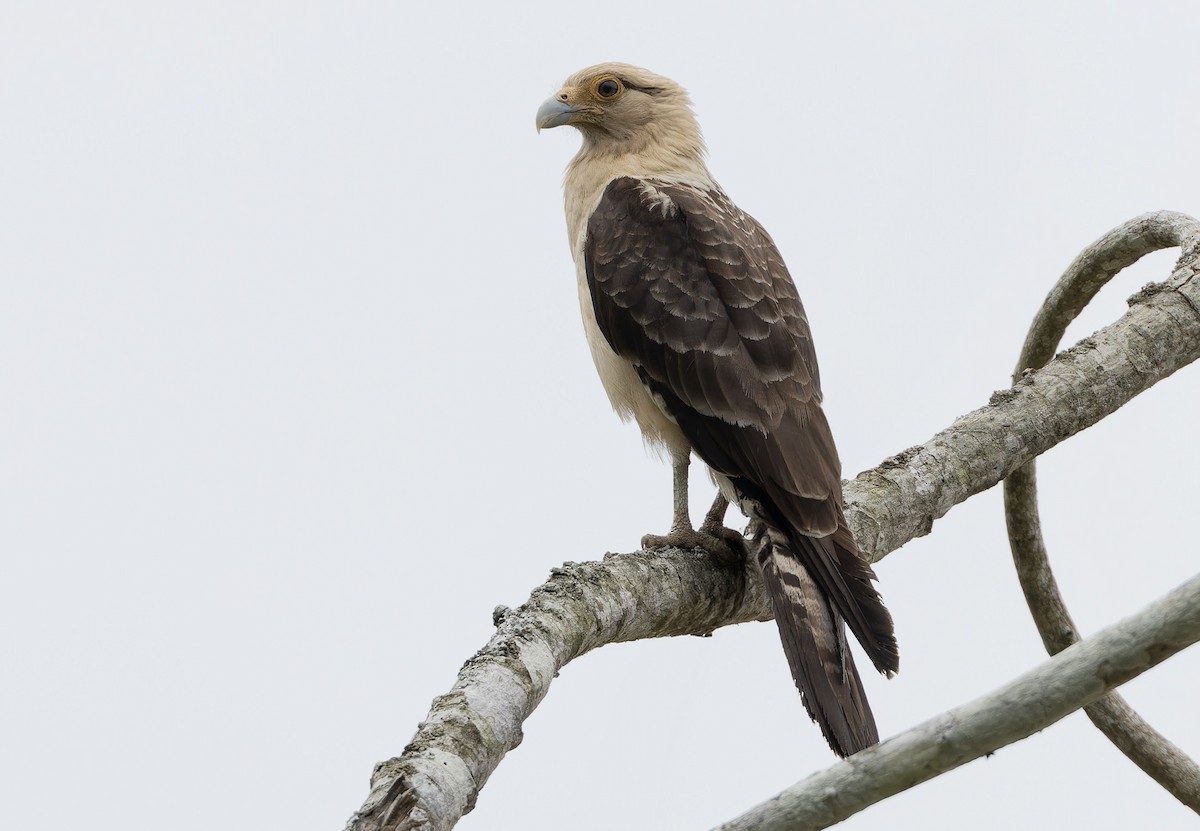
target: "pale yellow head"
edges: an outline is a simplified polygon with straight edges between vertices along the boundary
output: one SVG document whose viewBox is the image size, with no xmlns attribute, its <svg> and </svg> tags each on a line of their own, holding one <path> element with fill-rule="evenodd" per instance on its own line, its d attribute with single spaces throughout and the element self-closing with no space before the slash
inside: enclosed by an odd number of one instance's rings
<svg viewBox="0 0 1200 831">
<path fill-rule="evenodd" d="M 642 154 L 650 150 L 668 150 L 674 154 L 699 160 L 705 153 L 703 140 L 686 91 L 674 81 L 641 68 L 621 63 L 604 63 L 581 70 L 570 77 L 559 91 L 544 102 L 538 110 L 536 121 L 538 130 L 565 125 L 575 126 L 584 136 L 584 152 L 593 151 L 607 155 Z"/>
</svg>

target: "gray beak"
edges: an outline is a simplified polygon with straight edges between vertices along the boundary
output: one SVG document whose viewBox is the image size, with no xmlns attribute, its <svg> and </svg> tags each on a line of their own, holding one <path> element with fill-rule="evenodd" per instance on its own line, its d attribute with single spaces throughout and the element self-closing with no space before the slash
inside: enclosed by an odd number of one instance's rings
<svg viewBox="0 0 1200 831">
<path fill-rule="evenodd" d="M 542 103 L 536 114 L 536 125 L 538 132 L 545 128 L 551 128 L 568 124 L 575 111 L 571 106 L 556 96 L 552 96 Z"/>
</svg>

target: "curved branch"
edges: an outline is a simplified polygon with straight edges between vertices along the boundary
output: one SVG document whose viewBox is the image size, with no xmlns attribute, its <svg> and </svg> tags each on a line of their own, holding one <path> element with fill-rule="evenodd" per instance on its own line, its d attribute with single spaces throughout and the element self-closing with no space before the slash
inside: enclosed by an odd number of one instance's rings
<svg viewBox="0 0 1200 831">
<path fill-rule="evenodd" d="M 501 607 L 493 614 L 498 629 L 487 645 L 464 665 L 450 693 L 435 700 L 428 716 L 401 756 L 378 765 L 372 775 L 372 793 L 346 826 L 357 831 L 417 828 L 444 831 L 474 807 L 475 797 L 504 755 L 522 741 L 522 724 L 546 694 L 553 678 L 569 661 L 603 644 L 674 635 L 706 635 L 719 626 L 771 618 L 756 565 L 748 561 L 735 567 L 723 566 L 704 553 L 675 551 L 609 555 L 602 562 L 568 563 L 551 571 L 551 579 L 534 591 L 529 601 L 515 611 Z"/>
<path fill-rule="evenodd" d="M 463 667 L 450 693 L 435 700 L 427 717 L 402 755 L 375 767 L 370 796 L 346 826 L 357 831 L 416 828 L 445 831 L 473 807 L 476 795 L 506 753 L 521 742 L 521 724 L 545 695 L 555 673 L 573 659 L 604 643 L 664 635 L 705 634 L 728 624 L 770 618 L 758 578 L 739 570 L 723 569 L 704 556 L 674 552 L 665 555 L 643 552 L 606 558 L 602 563 L 570 564 L 558 572 L 519 609 L 505 615 L 490 643 Z M 863 551 L 875 560 L 930 530 L 934 521 L 971 495 L 992 487 L 1025 462 L 1111 413 L 1138 394 L 1200 356 L 1200 286 L 1195 267 L 1179 267 L 1167 284 L 1141 294 L 1123 319 L 1092 336 L 930 439 L 846 483 L 847 517 Z"/>
<path fill-rule="evenodd" d="M 1029 330 L 1013 378 L 1018 382 L 1028 370 L 1043 366 L 1052 356 L 1068 326 L 1107 282 L 1124 268 L 1153 251 L 1176 246 L 1183 248 L 1180 264 L 1194 264 L 1200 252 L 1200 222 L 1182 214 L 1162 212 L 1142 216 L 1110 232 L 1078 256 L 1046 298 Z M 1014 563 L 1029 609 L 1048 653 L 1054 655 L 1080 639 L 1052 571 L 1041 530 L 1036 491 L 1036 465 L 1032 461 L 1012 473 L 1004 484 L 1005 516 Z M 1188 807 L 1200 814 L 1200 766 L 1150 725 L 1116 692 L 1086 707 L 1089 718 L 1125 755 Z"/>
<path fill-rule="evenodd" d="M 715 831 L 814 831 L 834 824 L 871 805 L 1047 727 L 1200 639 L 1200 579 L 1198 575 L 1140 612 L 1063 651 L 1003 687 L 972 702 L 949 711 L 806 778 Z"/>
</svg>

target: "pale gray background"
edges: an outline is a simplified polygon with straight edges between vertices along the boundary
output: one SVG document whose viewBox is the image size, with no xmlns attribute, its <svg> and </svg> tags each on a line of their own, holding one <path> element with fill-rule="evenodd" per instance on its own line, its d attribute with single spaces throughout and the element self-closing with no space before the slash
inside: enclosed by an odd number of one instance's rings
<svg viewBox="0 0 1200 831">
<path fill-rule="evenodd" d="M 398 753 L 458 668 L 489 636 L 494 605 L 518 606 L 556 563 L 634 549 L 641 534 L 668 526 L 669 473 L 609 411 L 583 342 L 561 208 L 560 176 L 579 139 L 569 128 L 534 135 L 533 112 L 571 71 L 602 60 L 634 61 L 691 88 L 720 182 L 771 230 L 792 267 L 814 325 L 830 414 L 848 476 L 924 439 L 1004 386 L 1026 327 L 1047 289 L 1081 248 L 1121 221 L 1160 207 L 1200 214 L 1200 94 L 1195 3 L 972 4 L 545 3 L 520 6 L 286 2 L 64 4 L 7 0 L 0 15 L 0 390 L 0 827 L 338 829 L 365 796 L 372 763 Z M 566 668 L 462 829 L 706 829 L 833 760 L 793 691 L 772 624 L 683 639 L 606 648 Z M 1187 369 L 1041 463 L 1044 517 L 1059 577 L 1082 627 L 1091 632 L 1159 596 L 1195 570 L 1195 423 L 1200 377 Z M 992 689 L 1044 658 L 1010 567 L 998 491 L 968 502 L 878 568 L 903 648 L 900 677 L 866 679 L 885 736 Z M 1196 820 L 1125 761 L 1080 715 L 853 818 L 846 829 L 1186 828 Z M 1136 707 L 1194 755 L 1200 753 L 1196 707 L 1200 652 L 1192 650 L 1125 688 Z M 1142 283 L 1165 277 L 1175 256 L 1165 252 L 1122 278 L 1072 332 L 1072 341 L 1115 318 Z M 710 498 L 697 473 L 696 509 Z"/>
</svg>

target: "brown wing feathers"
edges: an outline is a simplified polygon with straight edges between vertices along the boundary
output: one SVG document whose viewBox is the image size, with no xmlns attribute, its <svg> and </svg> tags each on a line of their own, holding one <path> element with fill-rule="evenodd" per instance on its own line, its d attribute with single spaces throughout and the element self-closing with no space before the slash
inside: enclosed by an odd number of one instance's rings
<svg viewBox="0 0 1200 831">
<path fill-rule="evenodd" d="M 874 573 L 859 554 L 841 512 L 840 463 L 820 405 L 819 377 L 806 316 L 792 281 L 769 235 L 718 191 L 703 192 L 682 185 L 618 178 L 609 185 L 589 220 L 584 263 L 597 321 L 614 352 L 634 362 L 644 383 L 661 398 L 698 455 L 714 470 L 731 478 L 746 508 L 773 533 L 762 532 L 760 560 L 793 674 L 809 709 L 835 750 L 844 755 L 874 742 L 875 728 L 848 650 L 831 646 L 843 642 L 842 621 L 844 617 L 878 669 L 890 675 L 899 664 L 891 620 L 873 586 Z M 828 676 L 837 663 L 839 682 Z"/>
<path fill-rule="evenodd" d="M 671 390 L 642 372 L 643 382 L 663 400 L 697 453 L 712 469 L 728 475 L 754 517 L 784 531 L 792 541 L 792 554 L 802 562 L 814 581 L 826 592 L 838 616 L 846 620 L 878 670 L 890 675 L 898 670 L 898 655 L 891 618 L 873 585 L 875 574 L 859 553 L 841 512 L 840 500 L 829 497 L 823 499 L 809 498 L 790 491 L 771 477 L 772 469 L 761 463 L 788 451 L 757 430 L 711 423 L 718 420 L 700 414 L 685 405 Z M 836 530 L 823 537 L 810 536 L 793 529 L 806 527 L 799 522 L 806 521 L 808 527 L 829 522 Z"/>
</svg>

